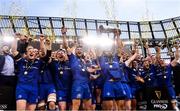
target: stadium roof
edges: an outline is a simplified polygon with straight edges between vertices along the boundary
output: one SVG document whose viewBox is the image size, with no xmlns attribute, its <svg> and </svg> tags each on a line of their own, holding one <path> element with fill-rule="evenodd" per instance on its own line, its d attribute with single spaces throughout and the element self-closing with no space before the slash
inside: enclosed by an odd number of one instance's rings
<svg viewBox="0 0 180 111">
<path fill-rule="evenodd" d="M 180 15 L 180 0 L 0 0 L 0 15 L 12 15 L 33 16 L 40 16 L 61 17 L 66 17 L 81 18 L 102 19 L 116 19 L 126 21 L 132 21 L 153 20 L 162 20 L 162 19 L 175 17 Z"/>
</svg>

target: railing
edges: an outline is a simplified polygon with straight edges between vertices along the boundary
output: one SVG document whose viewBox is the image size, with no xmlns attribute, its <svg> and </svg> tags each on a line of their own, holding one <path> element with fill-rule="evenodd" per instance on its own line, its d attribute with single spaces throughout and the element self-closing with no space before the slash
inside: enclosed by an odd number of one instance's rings
<svg viewBox="0 0 180 111">
<path fill-rule="evenodd" d="M 68 29 L 67 36 L 71 39 L 77 40 L 82 37 L 88 34 L 89 35 L 97 35 L 97 31 L 100 25 L 104 25 L 113 27 L 121 29 L 122 33 L 121 34 L 121 39 L 126 40 L 133 39 L 137 39 L 141 40 L 145 39 L 149 41 L 154 41 L 159 40 L 161 41 L 171 39 L 175 37 L 180 35 L 180 17 L 177 17 L 163 20 L 151 21 L 142 21 L 138 22 L 134 21 L 122 21 L 102 20 L 86 19 L 76 18 L 72 18 L 50 17 L 46 17 L 24 16 L 11 16 L 1 15 L 0 18 L 0 34 L 12 34 L 16 32 L 23 33 L 25 33 L 32 36 L 41 34 L 45 34 L 45 35 L 54 37 L 56 41 L 56 38 L 61 39 L 61 27 L 64 26 Z M 108 36 L 113 36 L 113 34 L 109 33 L 110 34 L 107 33 Z M 168 49 L 164 49 L 167 51 L 164 51 L 166 54 Z M 169 58 L 168 55 L 167 58 Z"/>
</svg>

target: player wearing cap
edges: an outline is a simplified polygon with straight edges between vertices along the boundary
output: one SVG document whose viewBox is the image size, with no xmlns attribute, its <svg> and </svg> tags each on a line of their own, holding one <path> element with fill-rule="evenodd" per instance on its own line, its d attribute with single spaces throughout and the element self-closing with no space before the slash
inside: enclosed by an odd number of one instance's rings
<svg viewBox="0 0 180 111">
<path fill-rule="evenodd" d="M 165 89 L 163 90 L 166 91 L 166 92 L 168 96 L 168 97 L 165 98 L 168 99 L 171 101 L 172 109 L 175 110 L 177 109 L 176 102 L 177 102 L 176 97 L 175 91 L 173 87 L 171 77 L 172 79 L 172 66 L 175 66 L 177 61 L 176 60 L 176 59 L 171 62 L 170 64 L 166 64 L 165 61 L 159 58 L 157 59 L 156 72 L 156 77 L 157 87 L 161 89 Z M 157 56 L 160 56 L 160 47 L 158 47 L 157 54 Z M 178 49 L 177 46 L 176 49 Z"/>
</svg>

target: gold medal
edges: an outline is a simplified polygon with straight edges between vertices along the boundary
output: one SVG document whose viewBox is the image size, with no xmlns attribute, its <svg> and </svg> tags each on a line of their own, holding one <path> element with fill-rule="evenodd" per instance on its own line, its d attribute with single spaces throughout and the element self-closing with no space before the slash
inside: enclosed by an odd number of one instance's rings
<svg viewBox="0 0 180 111">
<path fill-rule="evenodd" d="M 165 79 L 168 77 L 164 76 L 164 80 Z"/>
<path fill-rule="evenodd" d="M 63 73 L 63 71 L 60 71 L 60 75 L 64 74 Z"/>
<path fill-rule="evenodd" d="M 112 65 L 109 65 L 110 68 L 112 68 Z"/>
<path fill-rule="evenodd" d="M 29 73 L 26 71 L 25 70 L 24 75 L 27 75 Z"/>
</svg>

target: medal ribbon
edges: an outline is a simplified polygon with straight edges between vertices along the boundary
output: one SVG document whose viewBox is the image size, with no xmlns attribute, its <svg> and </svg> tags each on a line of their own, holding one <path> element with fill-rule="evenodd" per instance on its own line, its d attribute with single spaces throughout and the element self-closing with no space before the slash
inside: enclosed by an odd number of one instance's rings
<svg viewBox="0 0 180 111">
<path fill-rule="evenodd" d="M 59 74 L 62 74 L 60 72 L 62 71 L 63 72 L 62 62 L 59 61 L 58 64 L 59 67 L 58 68 Z"/>
<path fill-rule="evenodd" d="M 34 64 L 34 60 L 33 62 L 32 61 L 30 65 L 29 62 L 26 62 L 25 69 L 26 67 L 25 72 L 29 73 L 28 72 L 32 67 L 33 64 Z"/>
</svg>

